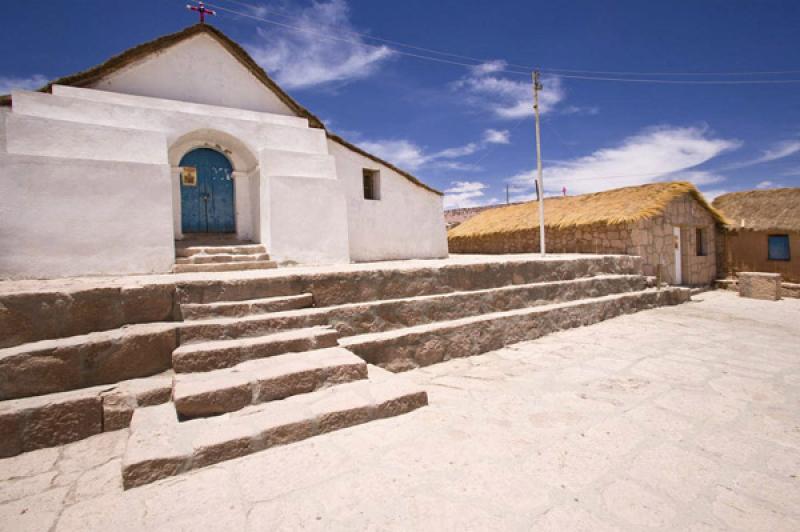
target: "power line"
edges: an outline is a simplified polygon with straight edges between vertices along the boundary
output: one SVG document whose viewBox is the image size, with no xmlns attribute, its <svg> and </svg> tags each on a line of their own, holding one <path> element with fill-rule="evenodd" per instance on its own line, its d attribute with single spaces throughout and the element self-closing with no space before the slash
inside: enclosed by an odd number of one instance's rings
<svg viewBox="0 0 800 532">
<path fill-rule="evenodd" d="M 536 70 L 570 79 L 621 82 L 681 84 L 755 84 L 800 83 L 800 79 L 775 80 L 660 80 L 623 78 L 606 76 L 678 76 L 682 77 L 701 76 L 751 76 L 800 74 L 800 70 L 752 71 L 724 72 L 665 72 L 608 71 L 547 68 L 518 64 L 503 61 L 504 64 L 511 67 L 525 69 L 525 73 L 503 67 L 495 70 L 507 73 L 528 76 L 530 71 Z M 461 54 L 429 48 L 379 37 L 366 33 L 349 30 L 346 33 L 375 41 L 429 53 L 471 61 L 475 64 L 444 60 L 437 58 L 404 52 L 395 49 L 391 51 L 407 56 L 457 65 L 471 67 L 498 61 L 497 59 L 478 58 Z M 318 33 L 312 31 L 265 18 L 253 14 L 240 12 L 218 5 L 207 3 L 207 5 L 241 16 L 285 27 L 285 28 L 308 33 Z M 236 0 L 226 1 L 253 9 L 262 9 L 264 6 Z M 355 44 L 365 44 L 358 41 L 328 36 L 320 37 Z M 292 20 L 298 18 L 277 12 L 273 15 Z M 279 11 L 274 8 L 269 8 L 273 11 Z"/>
</svg>

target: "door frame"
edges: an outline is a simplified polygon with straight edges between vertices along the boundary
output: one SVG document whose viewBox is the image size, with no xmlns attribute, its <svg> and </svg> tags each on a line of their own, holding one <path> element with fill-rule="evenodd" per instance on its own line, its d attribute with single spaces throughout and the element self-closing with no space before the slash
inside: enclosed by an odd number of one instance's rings
<svg viewBox="0 0 800 532">
<path fill-rule="evenodd" d="M 238 226 L 236 206 L 236 198 L 237 188 L 236 179 L 234 179 L 235 168 L 233 162 L 229 156 L 223 151 L 214 147 L 205 145 L 207 146 L 196 146 L 189 149 L 182 155 L 178 164 L 179 178 L 178 188 L 179 196 L 178 200 L 181 207 L 181 212 L 179 221 L 182 235 L 187 234 L 238 234 Z M 180 175 L 181 169 L 180 162 L 188 155 L 193 152 L 199 150 L 209 150 L 218 154 L 227 161 L 230 170 L 231 194 L 231 217 L 234 228 L 230 231 L 207 231 L 195 233 L 184 230 L 183 219 L 183 195 L 184 187 Z M 205 206 L 206 218 L 208 217 L 208 201 Z M 198 171 L 197 179 L 199 185 L 200 176 Z M 208 227 L 208 219 L 206 219 L 206 227 Z"/>
<path fill-rule="evenodd" d="M 673 226 L 673 233 L 674 259 L 675 266 L 674 271 L 674 284 L 679 285 L 683 284 L 682 257 L 682 247 L 681 228 L 678 226 Z"/>
</svg>

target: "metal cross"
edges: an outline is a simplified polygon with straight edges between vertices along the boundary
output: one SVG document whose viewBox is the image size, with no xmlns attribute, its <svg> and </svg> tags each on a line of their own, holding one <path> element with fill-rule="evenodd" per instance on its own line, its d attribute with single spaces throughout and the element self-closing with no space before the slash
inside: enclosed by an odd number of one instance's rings
<svg viewBox="0 0 800 532">
<path fill-rule="evenodd" d="M 203 2 L 199 1 L 197 6 L 186 5 L 187 9 L 194 11 L 199 13 L 199 19 L 202 25 L 205 21 L 205 14 L 212 15 L 216 15 L 216 12 L 210 9 L 206 8 Z"/>
</svg>

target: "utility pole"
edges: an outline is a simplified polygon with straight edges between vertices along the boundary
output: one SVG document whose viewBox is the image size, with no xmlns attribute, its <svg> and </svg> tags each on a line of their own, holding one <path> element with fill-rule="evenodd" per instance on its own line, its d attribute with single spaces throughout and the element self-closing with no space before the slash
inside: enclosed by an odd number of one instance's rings
<svg viewBox="0 0 800 532">
<path fill-rule="evenodd" d="M 508 204 L 510 203 L 509 198 L 509 186 L 510 185 L 506 184 L 506 204 Z"/>
<path fill-rule="evenodd" d="M 536 129 L 537 170 L 537 194 L 539 206 L 539 222 L 540 252 L 543 257 L 546 253 L 545 242 L 544 194 L 542 170 L 541 144 L 539 102 L 539 91 L 543 88 L 540 82 L 540 72 L 535 70 L 532 74 L 533 82 L 534 104 L 534 109 Z"/>
</svg>

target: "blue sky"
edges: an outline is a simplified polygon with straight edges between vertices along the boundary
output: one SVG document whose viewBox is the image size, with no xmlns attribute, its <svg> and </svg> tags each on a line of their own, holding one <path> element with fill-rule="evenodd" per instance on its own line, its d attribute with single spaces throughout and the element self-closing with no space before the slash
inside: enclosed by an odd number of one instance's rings
<svg viewBox="0 0 800 532">
<path fill-rule="evenodd" d="M 248 49 L 270 75 L 339 134 L 410 171 L 446 193 L 446 207 L 505 202 L 507 184 L 512 200 L 531 198 L 535 150 L 528 64 L 547 70 L 689 73 L 795 71 L 787 74 L 720 76 L 660 76 L 588 74 L 593 77 L 621 77 L 690 80 L 800 80 L 800 3 L 796 1 L 707 0 L 664 2 L 618 1 L 416 1 L 333 0 L 314 2 L 274 2 L 218 0 L 210 3 L 241 13 L 221 11 L 210 22 Z M 723 192 L 761 187 L 800 186 L 800 84 L 694 85 L 613 82 L 569 78 L 562 74 L 544 73 L 542 137 L 546 192 L 574 194 L 662 180 L 689 179 L 711 197 Z M 0 44 L 0 94 L 14 87 L 37 87 L 49 79 L 82 70 L 141 42 L 178 30 L 196 21 L 181 0 L 108 1 L 76 0 L 68 2 L 14 2 L 4 6 Z M 370 36 L 481 59 L 474 61 L 436 54 L 438 59 L 471 64 L 464 66 L 409 57 L 408 53 L 431 56 L 430 52 L 387 44 Z M 258 18 L 281 22 L 304 32 L 269 23 Z"/>
</svg>

